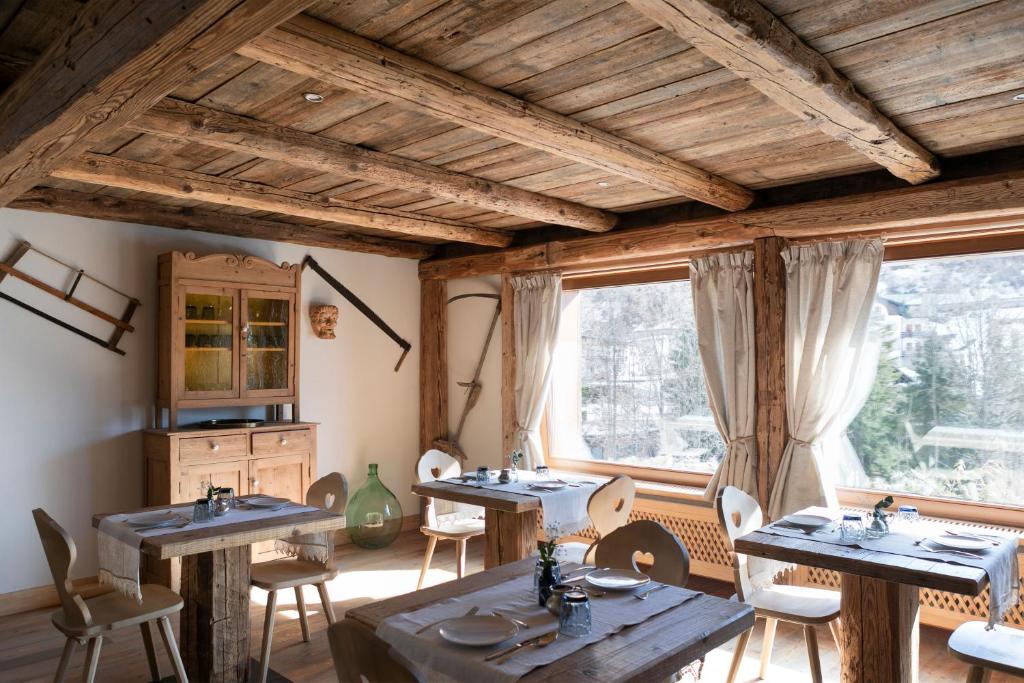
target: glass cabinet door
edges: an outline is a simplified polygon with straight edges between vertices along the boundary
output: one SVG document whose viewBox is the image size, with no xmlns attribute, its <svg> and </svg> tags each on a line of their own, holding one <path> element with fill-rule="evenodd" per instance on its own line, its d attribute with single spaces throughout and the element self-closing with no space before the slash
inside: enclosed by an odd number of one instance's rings
<svg viewBox="0 0 1024 683">
<path fill-rule="evenodd" d="M 294 299 L 293 295 L 270 292 L 244 291 L 242 295 L 244 349 L 245 394 L 251 396 L 287 396 L 291 391 L 294 362 L 294 352 L 291 341 L 291 330 Z"/>
<path fill-rule="evenodd" d="M 236 294 L 229 290 L 187 289 L 185 295 L 183 335 L 184 377 L 184 393 L 193 398 L 211 398 L 237 396 L 237 362 L 235 329 L 236 317 Z"/>
</svg>

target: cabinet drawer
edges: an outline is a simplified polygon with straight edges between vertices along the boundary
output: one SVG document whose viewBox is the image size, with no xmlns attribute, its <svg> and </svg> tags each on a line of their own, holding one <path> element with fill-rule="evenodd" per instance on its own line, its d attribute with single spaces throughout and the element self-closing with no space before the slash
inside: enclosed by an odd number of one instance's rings
<svg viewBox="0 0 1024 683">
<path fill-rule="evenodd" d="M 212 459 L 246 457 L 248 453 L 247 442 L 247 436 L 243 434 L 236 435 L 193 437 L 181 439 L 179 443 L 179 458 L 181 462 Z"/>
<path fill-rule="evenodd" d="M 253 455 L 257 456 L 304 452 L 310 451 L 312 447 L 311 431 L 307 429 L 285 431 L 256 433 L 253 434 Z"/>
</svg>

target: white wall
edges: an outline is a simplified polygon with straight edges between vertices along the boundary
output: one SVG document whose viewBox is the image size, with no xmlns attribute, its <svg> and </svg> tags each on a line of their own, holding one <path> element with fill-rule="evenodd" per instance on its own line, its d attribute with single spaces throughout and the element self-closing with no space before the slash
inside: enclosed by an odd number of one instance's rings
<svg viewBox="0 0 1024 683">
<path fill-rule="evenodd" d="M 495 301 L 491 299 L 473 298 L 456 302 L 448 306 L 449 419 L 449 433 L 454 435 L 460 414 L 466 401 L 466 391 L 456 383 L 471 381 L 494 311 Z M 477 404 L 470 413 L 459 442 L 467 456 L 466 467 L 472 469 L 481 464 L 500 468 L 503 458 L 501 419 L 501 329 L 500 322 L 491 340 L 480 380 L 483 388 Z M 500 276 L 449 280 L 448 298 L 467 293 L 489 293 L 500 294 Z"/>
<path fill-rule="evenodd" d="M 41 506 L 70 532 L 79 548 L 75 577 L 96 574 L 96 547 L 91 515 L 142 505 L 141 429 L 150 425 L 155 385 L 156 264 L 158 254 L 174 250 L 202 253 L 235 252 L 295 263 L 308 253 L 371 306 L 414 347 L 398 374 L 391 372 L 401 350 L 312 272 L 304 274 L 301 328 L 301 418 L 319 423 L 318 469 L 321 474 L 336 470 L 348 476 L 352 493 L 364 482 L 368 462 L 380 462 L 383 481 L 398 495 L 407 514 L 415 514 L 419 506 L 410 490 L 418 447 L 419 286 L 415 261 L 32 212 L 0 209 L 0 259 L 4 259 L 21 238 L 142 300 L 133 322 L 137 330 L 121 339 L 127 356 L 117 356 L 5 301 L 0 301 L 0 493 L 3 515 L 0 545 L 0 594 L 51 583 L 30 511 Z M 108 335 L 109 326 L 94 324 L 88 315 L 9 277 L 0 290 Z M 306 313 L 310 301 L 338 304 L 341 314 L 337 340 L 327 341 L 314 337 Z M 23 264 L 31 272 L 46 272 L 52 285 L 64 287 L 60 272 L 38 259 Z M 82 289 L 91 302 L 104 294 Z"/>
</svg>

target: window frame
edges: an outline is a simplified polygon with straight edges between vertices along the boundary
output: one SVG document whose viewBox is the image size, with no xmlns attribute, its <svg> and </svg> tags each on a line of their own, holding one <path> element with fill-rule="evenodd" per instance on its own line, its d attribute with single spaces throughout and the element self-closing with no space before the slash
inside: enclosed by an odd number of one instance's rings
<svg viewBox="0 0 1024 683">
<path fill-rule="evenodd" d="M 841 505 L 860 508 L 871 508 L 879 498 L 890 495 L 916 505 L 923 515 L 1017 528 L 1024 526 L 1020 522 L 1024 505 L 1001 504 L 913 494 L 881 489 L 865 489 L 838 486 L 837 496 Z M 908 241 L 886 246 L 884 261 L 899 261 L 1024 251 L 1024 234 L 997 234 L 964 236 L 960 233 L 947 239 Z M 540 431 L 548 464 L 557 469 L 606 476 L 627 475 L 637 480 L 704 488 L 710 483 L 712 474 L 688 471 L 561 458 L 551 450 L 548 409 L 546 407 Z M 689 279 L 689 265 L 677 263 L 661 266 L 654 265 L 625 269 L 563 275 L 562 289 L 566 291 L 612 286 L 623 286 Z M 793 240 L 798 243 L 822 240 Z"/>
</svg>

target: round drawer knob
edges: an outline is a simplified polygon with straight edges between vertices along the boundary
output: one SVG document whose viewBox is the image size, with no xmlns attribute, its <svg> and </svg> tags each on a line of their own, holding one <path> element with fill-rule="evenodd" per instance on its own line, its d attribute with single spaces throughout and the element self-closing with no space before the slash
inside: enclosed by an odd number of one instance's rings
<svg viewBox="0 0 1024 683">
<path fill-rule="evenodd" d="M 211 442 L 210 447 L 211 450 L 215 452 L 219 450 L 220 446 L 219 444 L 215 442 Z"/>
<path fill-rule="evenodd" d="M 288 442 L 287 438 L 282 437 L 279 442 L 281 446 L 285 446 L 289 443 Z"/>
</svg>

